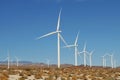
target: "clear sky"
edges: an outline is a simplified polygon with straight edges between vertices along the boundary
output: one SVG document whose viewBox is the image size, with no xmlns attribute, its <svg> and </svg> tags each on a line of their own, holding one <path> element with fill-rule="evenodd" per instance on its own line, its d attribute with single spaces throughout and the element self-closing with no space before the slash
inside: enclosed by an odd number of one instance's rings
<svg viewBox="0 0 120 80">
<path fill-rule="evenodd" d="M 39 40 L 35 40 L 35 38 L 56 30 L 57 21 L 60 8 L 62 8 L 61 19 L 60 28 L 62 31 L 61 35 L 62 35 L 67 42 L 69 44 L 73 44 L 77 33 L 79 31 L 80 33 L 78 42 L 79 46 L 78 48 L 80 52 L 81 51 L 85 42 L 87 42 L 87 51 L 91 51 L 95 48 L 95 52 L 93 54 L 93 64 L 96 65 L 100 65 L 102 64 L 101 60 L 103 59 L 100 57 L 107 53 L 111 54 L 114 53 L 114 57 L 117 61 L 117 62 L 119 66 L 120 56 L 120 0 L 0 0 L 0 60 L 6 59 L 7 55 L 7 50 L 9 49 L 12 60 L 15 60 L 14 56 L 17 56 L 20 60 L 24 60 L 36 62 L 46 62 L 46 59 L 50 59 L 50 63 L 57 63 L 57 39 L 56 35 L 53 35 Z M 73 48 L 69 49 L 63 48 L 64 45 L 61 41 L 61 63 L 75 64 L 74 63 L 74 50 Z M 83 58 L 78 57 L 78 64 L 84 63 L 83 62 Z M 80 56 L 83 57 L 83 55 Z M 109 61 L 108 64 L 109 66 Z"/>
</svg>

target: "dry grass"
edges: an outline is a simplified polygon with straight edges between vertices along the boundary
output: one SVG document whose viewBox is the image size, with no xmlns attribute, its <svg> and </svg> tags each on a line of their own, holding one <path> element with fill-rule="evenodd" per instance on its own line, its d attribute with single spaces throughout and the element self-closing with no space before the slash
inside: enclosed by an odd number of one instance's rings
<svg viewBox="0 0 120 80">
<path fill-rule="evenodd" d="M 63 80 L 120 80 L 119 78 L 120 76 L 120 68 L 113 69 L 109 68 L 95 67 L 89 68 L 91 67 L 85 67 L 81 66 L 75 67 L 74 66 L 61 68 L 60 69 L 53 67 L 55 68 L 50 67 L 52 68 L 41 67 L 37 66 L 38 67 L 34 66 L 26 66 L 16 67 L 14 66 L 8 70 L 7 71 L 6 66 L 2 66 L 0 69 L 0 80 L 7 80 L 10 74 L 11 75 L 17 75 L 22 76 L 18 79 L 20 80 L 24 80 L 28 78 L 28 76 L 34 75 L 35 79 L 51 80 L 58 80 L 56 79 Z"/>
</svg>

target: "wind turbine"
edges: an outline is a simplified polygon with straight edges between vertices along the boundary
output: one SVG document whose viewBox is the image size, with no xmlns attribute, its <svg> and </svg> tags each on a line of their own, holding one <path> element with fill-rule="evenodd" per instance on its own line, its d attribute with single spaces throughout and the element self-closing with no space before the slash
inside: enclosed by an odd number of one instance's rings
<svg viewBox="0 0 120 80">
<path fill-rule="evenodd" d="M 90 52 L 89 55 L 90 63 L 90 67 L 92 67 L 92 55 L 94 51 L 94 50 Z"/>
<path fill-rule="evenodd" d="M 10 67 L 10 60 L 9 51 L 8 49 L 8 54 L 7 58 L 8 62 L 8 70 Z"/>
<path fill-rule="evenodd" d="M 113 54 L 111 55 L 109 54 L 111 61 L 111 65 L 112 69 L 114 64 L 113 63 Z"/>
<path fill-rule="evenodd" d="M 86 42 L 84 45 L 83 51 L 79 53 L 83 53 L 84 55 L 84 67 L 86 67 L 86 53 L 88 53 L 86 50 Z"/>
<path fill-rule="evenodd" d="M 78 51 L 78 54 L 80 58 L 80 61 L 82 61 L 81 53 Z M 82 65 L 82 62 L 81 63 Z"/>
<path fill-rule="evenodd" d="M 107 56 L 109 56 L 109 54 L 104 54 L 104 56 L 102 56 L 103 60 L 102 59 L 103 63 L 103 67 L 107 67 L 106 66 L 107 59 L 104 58 Z"/>
<path fill-rule="evenodd" d="M 16 61 L 17 68 L 19 65 L 19 60 L 15 55 Z"/>
<path fill-rule="evenodd" d="M 116 64 L 116 60 L 114 58 L 114 67 L 115 69 L 117 65 Z"/>
<path fill-rule="evenodd" d="M 105 56 L 102 56 L 102 59 L 103 67 L 105 67 Z"/>
<path fill-rule="evenodd" d="M 104 59 L 104 67 L 106 67 L 106 59 Z"/>
<path fill-rule="evenodd" d="M 58 20 L 57 27 L 56 31 L 51 32 L 42 36 L 37 38 L 37 39 L 41 39 L 41 38 L 49 36 L 55 34 L 57 34 L 57 42 L 58 54 L 58 68 L 60 68 L 60 38 L 61 38 L 63 42 L 67 45 L 67 44 L 64 39 L 61 35 L 60 32 L 61 34 L 60 25 L 60 20 L 61 12 L 62 8 L 59 13 Z"/>
<path fill-rule="evenodd" d="M 78 49 L 77 50 L 78 44 L 77 45 L 79 33 L 79 31 L 76 37 L 75 42 L 73 45 L 70 45 L 64 46 L 68 48 L 73 47 L 75 48 L 75 66 L 79 65 L 77 63 L 77 61 Z"/>
<path fill-rule="evenodd" d="M 49 69 L 50 64 L 50 60 L 48 59 L 47 58 L 47 63 Z"/>
</svg>

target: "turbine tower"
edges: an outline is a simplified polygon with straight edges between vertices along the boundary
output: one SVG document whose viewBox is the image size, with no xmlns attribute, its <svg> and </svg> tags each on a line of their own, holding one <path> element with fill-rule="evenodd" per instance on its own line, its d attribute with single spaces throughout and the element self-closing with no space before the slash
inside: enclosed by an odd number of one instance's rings
<svg viewBox="0 0 120 80">
<path fill-rule="evenodd" d="M 80 58 L 80 62 L 82 58 L 81 55 L 81 54 L 78 50 L 78 54 Z M 82 63 L 81 62 L 81 64 L 82 64 Z"/>
<path fill-rule="evenodd" d="M 106 61 L 108 60 L 104 59 L 104 67 L 108 66 L 106 64 Z"/>
<path fill-rule="evenodd" d="M 48 58 L 47 61 L 47 65 L 49 69 L 50 64 L 50 60 Z"/>
<path fill-rule="evenodd" d="M 84 67 L 86 67 L 86 53 L 88 53 L 86 50 L 86 42 L 84 45 L 83 51 L 79 53 L 83 53 L 84 55 Z"/>
<path fill-rule="evenodd" d="M 106 67 L 106 61 L 105 57 L 109 54 L 104 54 L 106 55 L 102 56 L 103 60 L 102 58 L 103 64 L 103 68 Z"/>
<path fill-rule="evenodd" d="M 8 70 L 10 67 L 10 60 L 9 51 L 8 49 L 8 54 L 7 58 L 8 62 Z"/>
<path fill-rule="evenodd" d="M 114 66 L 113 59 L 113 54 L 111 55 L 109 55 L 111 60 L 111 67 L 113 68 L 114 67 L 113 64 Z"/>
<path fill-rule="evenodd" d="M 89 55 L 90 63 L 90 67 L 92 67 L 92 55 L 94 51 L 91 51 Z"/>
<path fill-rule="evenodd" d="M 59 13 L 58 20 L 57 27 L 56 31 L 51 32 L 42 36 L 37 38 L 37 39 L 41 39 L 41 38 L 49 36 L 55 34 L 57 34 L 57 43 L 58 55 L 58 68 L 60 68 L 60 39 L 62 39 L 62 40 L 65 44 L 66 46 L 67 44 L 64 39 L 61 35 L 60 32 L 61 34 L 60 25 L 60 20 L 61 12 L 62 8 Z"/>
<path fill-rule="evenodd" d="M 78 49 L 77 50 L 78 44 L 77 45 L 79 33 L 79 31 L 76 37 L 75 42 L 73 45 L 70 45 L 64 46 L 68 48 L 73 47 L 75 48 L 75 66 L 79 65 L 77 63 L 77 61 Z"/>
<path fill-rule="evenodd" d="M 106 67 L 107 65 L 106 61 L 107 63 L 107 59 L 104 58 L 107 56 L 109 56 L 109 54 L 104 54 L 104 56 L 102 56 L 103 60 L 102 58 L 103 63 L 103 67 Z"/>
<path fill-rule="evenodd" d="M 105 58 L 104 60 L 105 56 L 102 56 L 102 58 L 103 68 L 105 65 Z"/>
<path fill-rule="evenodd" d="M 19 65 L 19 60 L 15 55 L 16 61 L 17 68 Z"/>
<path fill-rule="evenodd" d="M 118 67 L 117 66 L 115 58 L 114 61 L 114 68 Z"/>
</svg>

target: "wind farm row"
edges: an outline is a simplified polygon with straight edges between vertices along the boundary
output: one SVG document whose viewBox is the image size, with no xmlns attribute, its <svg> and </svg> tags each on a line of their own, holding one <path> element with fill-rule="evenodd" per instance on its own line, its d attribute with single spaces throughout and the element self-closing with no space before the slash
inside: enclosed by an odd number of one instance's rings
<svg viewBox="0 0 120 80">
<path fill-rule="evenodd" d="M 78 49 L 79 45 L 78 45 L 79 31 L 78 33 L 75 40 L 74 44 L 71 45 L 67 44 L 66 40 L 62 37 L 61 33 L 62 31 L 60 29 L 60 22 L 61 18 L 60 20 L 61 16 L 61 14 L 62 8 L 59 13 L 57 25 L 57 27 L 56 31 L 51 32 L 44 35 L 36 38 L 36 40 L 38 40 L 42 38 L 47 37 L 51 35 L 56 34 L 57 36 L 57 52 L 58 64 L 57 65 L 59 69 L 60 67 L 60 62 L 61 64 L 60 60 L 61 62 L 60 57 L 60 52 L 61 54 L 60 46 L 61 48 L 60 44 L 61 40 L 63 41 L 65 45 L 64 48 L 74 48 L 74 56 L 75 58 L 74 59 L 75 63 L 74 61 L 74 66 L 78 66 L 78 55 L 79 55 L 83 54 L 84 60 L 84 67 L 88 66 L 87 65 L 87 56 L 89 56 L 89 61 L 90 67 L 94 66 L 92 64 L 92 58 L 93 52 L 96 50 L 94 50 L 90 52 L 89 53 L 86 49 L 86 42 L 84 45 L 83 51 L 79 51 Z M 102 56 L 103 58 L 102 62 L 103 60 L 102 64 L 103 62 L 103 67 L 106 67 L 106 61 L 105 57 L 108 56 L 109 56 L 112 58 L 110 59 L 111 63 L 111 67 L 114 68 L 116 67 L 116 62 L 114 58 L 113 60 L 113 55 L 107 54 L 108 55 L 104 54 L 106 55 Z"/>
<path fill-rule="evenodd" d="M 120 80 L 120 69 L 117 65 L 116 58 L 115 60 L 114 54 L 110 54 L 108 53 L 101 56 L 101 66 L 94 66 L 93 63 L 93 57 L 92 57 L 95 53 L 95 49 L 91 50 L 92 51 L 87 51 L 87 44 L 85 41 L 82 52 L 79 49 L 79 42 L 78 44 L 79 36 L 79 31 L 77 34 L 74 42 L 72 43 L 74 44 L 68 44 L 61 34 L 63 32 L 60 30 L 60 26 L 61 14 L 62 8 L 59 13 L 57 25 L 57 29 L 54 31 L 44 35 L 36 38 L 36 40 L 38 40 L 42 38 L 47 37 L 51 35 L 56 34 L 57 36 L 57 56 L 58 62 L 57 67 L 56 69 L 56 65 L 54 66 L 51 64 L 49 59 L 46 59 L 46 63 L 45 66 L 44 66 L 40 64 L 30 63 L 32 64 L 23 65 L 20 63 L 20 59 L 19 59 L 15 56 L 16 61 L 14 62 L 16 63 L 12 63 L 12 58 L 10 57 L 10 53 L 8 49 L 8 55 L 6 59 L 4 61 L 8 62 L 6 64 L 0 63 L 0 80 L 109 80 Z M 71 65 L 63 67 L 63 64 L 61 64 L 61 46 L 60 47 L 61 42 L 62 40 L 65 46 L 62 46 L 62 47 L 66 49 L 71 48 L 75 49 L 74 50 L 74 59 L 72 57 L 72 61 L 73 59 L 74 61 L 74 65 Z M 79 55 L 83 60 L 83 64 L 79 65 L 78 62 Z M 110 65 L 107 64 L 110 63 Z M 7 70 L 6 68 L 7 66 Z"/>
<path fill-rule="evenodd" d="M 60 57 L 61 57 L 60 53 L 61 55 L 61 48 L 60 44 L 62 40 L 63 42 L 63 43 L 66 45 L 62 47 L 67 49 L 70 48 L 74 48 L 74 66 L 78 66 L 78 56 L 82 57 L 83 59 L 83 64 L 85 68 L 88 64 L 91 68 L 93 66 L 92 61 L 92 56 L 94 52 L 95 54 L 95 49 L 91 50 L 93 51 L 88 51 L 86 50 L 87 44 L 85 41 L 83 49 L 82 51 L 79 51 L 79 47 L 78 49 L 79 45 L 78 41 L 79 37 L 79 31 L 77 34 L 75 40 L 73 44 L 68 44 L 61 34 L 62 32 L 60 29 L 61 16 L 62 8 L 59 13 L 57 25 L 56 31 L 51 32 L 42 36 L 36 38 L 36 40 L 38 40 L 42 38 L 47 37 L 51 35 L 56 34 L 57 36 L 57 56 L 58 60 L 57 60 L 58 62 L 57 67 L 60 68 L 61 62 Z M 103 67 L 107 67 L 108 66 L 107 64 L 108 60 L 110 64 L 111 63 L 111 65 L 109 65 L 109 67 L 114 68 L 116 68 L 117 64 L 116 60 L 115 59 L 113 54 L 106 54 L 102 56 L 101 57 L 101 62 Z M 6 57 L 8 67 L 7 67 L 9 70 L 10 66 L 10 60 L 11 62 L 9 52 L 8 50 L 8 54 L 7 59 Z M 15 56 L 16 61 L 16 65 L 19 66 L 19 59 L 16 57 Z M 47 64 L 50 65 L 50 61 L 51 60 L 47 59 Z"/>
</svg>

